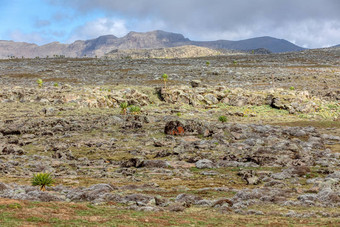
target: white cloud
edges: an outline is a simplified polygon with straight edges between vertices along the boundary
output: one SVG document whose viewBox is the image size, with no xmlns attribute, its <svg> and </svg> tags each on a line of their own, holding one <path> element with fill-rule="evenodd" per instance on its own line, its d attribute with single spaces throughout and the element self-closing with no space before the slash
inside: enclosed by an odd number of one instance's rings
<svg viewBox="0 0 340 227">
<path fill-rule="evenodd" d="M 40 31 L 32 32 L 26 32 L 26 33 L 19 30 L 12 30 L 7 32 L 9 35 L 9 39 L 17 42 L 21 42 L 34 43 L 39 45 L 43 45 L 48 43 L 53 42 L 65 36 L 65 32 L 51 29 L 45 29 Z"/>
<path fill-rule="evenodd" d="M 111 34 L 116 36 L 119 37 L 126 35 L 128 32 L 125 21 L 120 19 L 104 18 L 99 18 L 95 20 L 88 22 L 85 24 L 76 28 L 72 33 L 68 41 L 68 42 L 72 42 L 76 40 L 83 40 L 96 38 L 102 35 L 106 35 Z"/>
<path fill-rule="evenodd" d="M 154 19 L 148 18 L 148 19 L 140 20 L 142 19 L 134 20 L 130 20 L 127 22 L 127 26 L 129 30 L 139 32 L 146 32 L 154 30 L 166 30 L 170 28 L 166 26 L 166 23 L 158 18 L 157 19 L 153 18 Z M 171 30 L 172 29 L 168 30 L 171 31 Z"/>
<path fill-rule="evenodd" d="M 200 37 L 205 40 L 227 39 L 228 40 L 239 40 L 263 36 L 271 36 L 277 38 L 285 39 L 299 46 L 306 48 L 314 48 L 327 47 L 339 44 L 340 42 L 340 21 L 332 20 L 321 20 L 307 19 L 290 23 L 292 22 L 283 23 L 279 26 L 275 26 L 275 24 L 271 24 L 270 22 L 260 21 L 251 25 L 238 26 L 238 28 L 213 32 L 207 32 L 203 33 L 199 32 L 190 33 L 193 37 Z"/>
<path fill-rule="evenodd" d="M 40 44 L 44 44 L 50 41 L 50 39 L 45 37 L 40 33 L 38 32 L 24 33 L 18 30 L 14 30 L 16 31 L 11 31 L 9 37 L 10 35 L 11 40 L 18 42 L 24 42 Z"/>
<path fill-rule="evenodd" d="M 92 12 L 103 12 L 106 16 L 121 15 L 127 22 L 125 28 L 142 31 L 159 29 L 170 31 L 178 32 L 192 39 L 199 40 L 214 40 L 219 39 L 236 40 L 262 36 L 272 36 L 278 38 L 282 38 L 291 41 L 295 40 L 297 45 L 304 45 L 310 47 L 320 47 L 340 43 L 339 35 L 340 23 L 340 0 L 283 0 L 240 0 L 236 1 L 228 0 L 173 0 L 169 1 L 155 0 L 131 0 L 127 1 L 115 0 L 62 0 L 58 1 L 46 0 L 55 4 L 75 10 L 80 15 L 87 15 Z M 143 22 L 150 20 L 149 24 L 143 26 Z M 137 20 L 138 23 L 129 23 Z"/>
<path fill-rule="evenodd" d="M 272 34 L 278 37 L 286 39 L 298 45 L 309 48 L 313 48 L 326 47 L 336 45 L 340 43 L 340 21 L 332 20 L 317 20 L 309 19 L 307 20 L 303 20 L 295 23 L 285 24 L 280 28 L 276 28 L 271 31 Z"/>
</svg>

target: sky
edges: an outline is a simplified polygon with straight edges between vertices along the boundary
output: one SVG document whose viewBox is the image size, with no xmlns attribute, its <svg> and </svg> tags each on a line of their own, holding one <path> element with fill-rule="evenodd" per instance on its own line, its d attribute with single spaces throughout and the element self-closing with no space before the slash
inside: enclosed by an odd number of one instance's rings
<svg viewBox="0 0 340 227">
<path fill-rule="evenodd" d="M 36 43 L 40 45 L 55 41 L 63 43 L 71 43 L 77 40 L 84 40 L 96 38 L 102 35 L 112 34 L 118 37 L 122 37 L 130 31 L 143 32 L 157 30 L 161 30 L 183 34 L 187 38 L 198 41 L 225 40 L 241 40 L 255 37 L 268 36 L 287 40 L 297 45 L 307 48 L 315 48 L 331 46 L 340 44 L 340 0 L 193 0 L 82 0 L 0 0 L 0 40 L 9 40 Z"/>
</svg>

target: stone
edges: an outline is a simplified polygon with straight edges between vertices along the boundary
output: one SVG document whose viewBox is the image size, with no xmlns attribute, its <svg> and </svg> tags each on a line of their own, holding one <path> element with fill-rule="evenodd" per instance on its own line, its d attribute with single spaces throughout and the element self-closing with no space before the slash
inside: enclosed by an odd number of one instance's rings
<svg viewBox="0 0 340 227">
<path fill-rule="evenodd" d="M 135 157 L 137 158 L 130 158 L 129 160 L 125 161 L 124 160 L 121 164 L 121 167 L 129 168 L 130 167 L 134 167 L 139 168 L 144 166 L 144 159 L 142 158 Z"/>
<path fill-rule="evenodd" d="M 174 212 L 180 212 L 184 211 L 186 207 L 185 207 L 180 203 L 174 203 L 170 205 L 169 204 L 168 210 Z"/>
<path fill-rule="evenodd" d="M 260 178 L 256 176 L 256 172 L 252 170 L 243 170 L 239 171 L 238 175 L 242 177 L 247 183 L 247 185 L 256 185 L 260 183 Z"/>
<path fill-rule="evenodd" d="M 189 205 L 193 204 L 197 204 L 198 202 L 202 200 L 202 198 L 198 196 L 187 194 L 186 194 L 182 193 L 184 194 L 180 194 L 176 197 L 176 201 L 179 202 L 185 202 L 185 204 Z"/>
<path fill-rule="evenodd" d="M 232 207 L 233 205 L 233 203 L 230 199 L 224 198 L 220 199 L 219 199 L 212 203 L 214 204 L 210 205 L 213 207 L 220 207 L 224 205 L 224 204 L 228 204 L 228 207 Z"/>
<path fill-rule="evenodd" d="M 150 168 L 168 168 L 170 165 L 167 161 L 163 160 L 145 160 L 143 164 L 143 167 Z"/>
<path fill-rule="evenodd" d="M 209 168 L 213 168 L 214 166 L 213 162 L 211 160 L 205 159 L 204 159 L 197 161 L 195 164 L 196 168 L 200 169 Z"/>
<path fill-rule="evenodd" d="M 205 100 L 207 103 L 208 104 L 217 104 L 219 102 L 217 98 L 212 94 L 208 94 L 204 96 Z"/>
<path fill-rule="evenodd" d="M 307 166 L 295 166 L 291 171 L 292 174 L 297 175 L 300 177 L 304 176 L 311 171 L 309 167 Z"/>
<path fill-rule="evenodd" d="M 139 205 L 145 206 L 154 198 L 152 197 L 140 194 L 131 194 L 129 195 L 125 195 L 123 199 L 124 203 L 133 202 L 134 202 Z"/>
<path fill-rule="evenodd" d="M 256 176 L 252 176 L 254 177 L 250 177 L 246 179 L 248 185 L 256 185 L 260 183 L 261 182 L 259 178 Z"/>
<path fill-rule="evenodd" d="M 184 135 L 185 131 L 184 129 L 184 125 L 179 121 L 171 121 L 167 122 L 164 129 L 164 133 L 168 135 Z"/>
<path fill-rule="evenodd" d="M 9 155 L 9 154 L 20 155 L 24 155 L 25 153 L 25 151 L 20 147 L 16 145 L 10 144 L 6 145 L 2 148 L 2 154 Z"/>
<path fill-rule="evenodd" d="M 155 205 L 157 206 L 161 206 L 164 207 L 169 205 L 169 201 L 167 199 L 163 198 L 160 197 L 160 196 L 156 196 L 154 197 L 155 201 Z"/>
<path fill-rule="evenodd" d="M 201 81 L 199 80 L 192 80 L 190 83 L 190 85 L 194 88 L 199 87 L 201 85 Z"/>
<path fill-rule="evenodd" d="M 4 183 L 0 182 L 0 192 L 8 189 L 10 189 L 12 188 L 8 185 Z"/>
</svg>

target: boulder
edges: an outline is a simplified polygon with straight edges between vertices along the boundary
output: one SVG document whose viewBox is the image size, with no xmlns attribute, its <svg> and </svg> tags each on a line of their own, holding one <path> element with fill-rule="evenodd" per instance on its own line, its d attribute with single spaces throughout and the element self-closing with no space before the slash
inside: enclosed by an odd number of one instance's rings
<svg viewBox="0 0 340 227">
<path fill-rule="evenodd" d="M 164 129 L 164 133 L 168 135 L 184 135 L 185 131 L 184 130 L 184 125 L 179 121 L 171 121 L 167 122 Z"/>
<path fill-rule="evenodd" d="M 190 85 L 194 88 L 199 87 L 201 85 L 201 81 L 199 80 L 192 80 L 190 83 Z"/>
<path fill-rule="evenodd" d="M 213 162 L 211 160 L 205 159 L 204 159 L 197 161 L 195 164 L 196 168 L 202 169 L 205 168 L 213 168 L 214 166 Z"/>
</svg>

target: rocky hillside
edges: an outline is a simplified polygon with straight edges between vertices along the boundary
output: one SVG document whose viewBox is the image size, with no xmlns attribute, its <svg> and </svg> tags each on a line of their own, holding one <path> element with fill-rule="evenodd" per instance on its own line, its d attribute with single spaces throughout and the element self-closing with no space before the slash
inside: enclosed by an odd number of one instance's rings
<svg viewBox="0 0 340 227">
<path fill-rule="evenodd" d="M 62 44 L 58 42 L 55 42 L 40 46 L 35 44 L 22 42 L 5 41 L 1 40 L 0 43 L 0 58 L 23 58 L 48 57 L 52 57 L 56 55 L 63 55 L 73 57 L 81 56 L 81 51 L 84 47 L 83 46 L 83 42 L 79 41 L 69 45 L 67 44 Z"/>
<path fill-rule="evenodd" d="M 135 49 L 121 50 L 117 49 L 112 51 L 105 55 L 106 57 L 118 59 L 130 59 L 130 58 L 134 59 L 157 58 L 190 58 L 194 57 L 215 56 L 222 55 L 222 53 L 218 51 L 207 48 L 194 46 L 183 46 L 179 47 L 162 48 L 152 49 Z"/>
<path fill-rule="evenodd" d="M 95 39 L 83 41 L 78 40 L 71 44 L 63 44 L 55 42 L 40 46 L 30 43 L 7 41 L 0 41 L 0 58 L 17 58 L 26 57 L 30 58 L 63 55 L 67 57 L 77 57 L 90 56 L 88 57 L 102 56 L 106 53 L 116 49 L 132 49 L 159 48 L 174 47 L 188 45 L 192 45 L 205 47 L 213 49 L 244 50 L 251 50 L 260 48 L 264 48 L 275 53 L 279 52 L 300 51 L 304 49 L 285 40 L 272 38 L 273 37 L 263 37 L 237 41 L 217 40 L 219 41 L 192 41 L 179 34 L 162 31 L 157 30 L 157 31 L 148 32 L 144 33 L 132 32 L 121 38 L 118 38 L 112 35 L 101 36 Z"/>
</svg>

